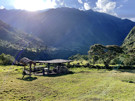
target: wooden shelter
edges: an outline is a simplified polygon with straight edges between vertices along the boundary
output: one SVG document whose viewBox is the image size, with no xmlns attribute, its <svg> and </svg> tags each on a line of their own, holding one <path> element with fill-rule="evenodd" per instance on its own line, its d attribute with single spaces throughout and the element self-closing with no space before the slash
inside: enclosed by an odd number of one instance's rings
<svg viewBox="0 0 135 101">
<path fill-rule="evenodd" d="M 30 64 L 34 64 L 35 63 L 31 60 L 25 57 L 23 57 L 20 61 L 20 63 L 26 66 L 26 65 Z"/>
<path fill-rule="evenodd" d="M 34 64 L 34 66 L 37 64 L 31 60 L 25 57 L 20 60 L 20 63 L 24 65 L 24 71 L 23 71 L 23 74 L 29 74 L 29 76 L 31 76 L 31 72 L 32 72 L 32 64 Z M 29 65 L 29 73 L 28 73 L 28 71 L 26 71 L 26 67 L 25 66 Z M 27 72 L 27 73 L 26 73 Z"/>
<path fill-rule="evenodd" d="M 53 59 L 55 60 L 43 61 L 33 61 L 36 63 L 47 63 L 54 64 L 65 63 L 69 63 L 73 60 L 69 60 L 59 59 Z"/>
<path fill-rule="evenodd" d="M 24 65 L 24 70 L 26 70 L 25 67 L 26 65 L 29 65 L 30 70 L 29 68 L 29 75 L 31 75 L 31 72 L 34 72 L 34 74 L 40 74 L 37 72 L 38 70 L 42 71 L 43 76 L 44 75 L 48 74 L 46 75 L 50 74 L 54 74 L 57 73 L 55 74 L 62 73 L 68 73 L 68 70 L 66 66 L 63 66 L 64 63 L 68 63 L 69 64 L 72 60 L 57 59 L 45 61 L 33 61 L 25 57 L 21 59 L 20 62 L 21 63 Z M 36 64 L 47 64 L 45 67 L 41 66 L 36 66 Z M 53 70 L 50 70 L 50 66 L 53 65 L 54 66 Z M 32 67 L 32 64 L 34 64 L 34 67 Z M 34 70 L 31 69 L 34 68 Z M 54 65 L 55 63 L 55 67 Z"/>
<path fill-rule="evenodd" d="M 71 60 L 57 59 L 55 59 L 53 60 L 43 61 L 33 61 L 36 63 L 42 63 L 47 64 L 47 68 L 44 68 L 43 70 L 43 74 L 44 76 L 46 71 L 48 75 L 49 73 L 50 75 L 50 67 L 51 64 L 55 64 L 55 66 L 53 70 L 51 70 L 51 71 L 55 72 L 54 71 L 57 73 L 61 73 L 63 68 L 63 71 L 65 68 L 66 74 L 68 70 L 67 67 L 63 66 L 61 65 L 65 63 L 66 63 L 70 64 L 69 63 L 73 61 Z"/>
</svg>

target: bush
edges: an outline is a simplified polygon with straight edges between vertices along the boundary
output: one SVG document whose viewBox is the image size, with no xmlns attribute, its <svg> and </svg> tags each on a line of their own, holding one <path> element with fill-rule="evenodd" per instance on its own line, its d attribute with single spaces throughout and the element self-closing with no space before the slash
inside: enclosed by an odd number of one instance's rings
<svg viewBox="0 0 135 101">
<path fill-rule="evenodd" d="M 110 64 L 113 65 L 119 64 L 124 65 L 123 61 L 118 57 L 116 58 L 114 58 L 111 62 Z"/>
<path fill-rule="evenodd" d="M 121 64 L 127 66 L 135 65 L 135 56 L 133 55 L 125 54 L 121 54 L 115 58 L 111 61 L 111 64 L 116 65 L 117 64 Z"/>
<path fill-rule="evenodd" d="M 88 55 L 83 55 L 78 54 L 74 55 L 70 57 L 69 58 L 69 59 L 74 60 L 82 60 L 80 59 L 84 60 L 88 60 Z"/>
<path fill-rule="evenodd" d="M 132 65 L 135 65 L 135 56 L 131 55 L 128 57 L 130 58 L 126 58 L 124 62 L 124 65 L 128 66 Z"/>
<path fill-rule="evenodd" d="M 14 61 L 15 60 L 13 56 L 4 54 L 3 52 L 0 56 L 0 64 L 3 65 L 11 65 Z"/>
</svg>

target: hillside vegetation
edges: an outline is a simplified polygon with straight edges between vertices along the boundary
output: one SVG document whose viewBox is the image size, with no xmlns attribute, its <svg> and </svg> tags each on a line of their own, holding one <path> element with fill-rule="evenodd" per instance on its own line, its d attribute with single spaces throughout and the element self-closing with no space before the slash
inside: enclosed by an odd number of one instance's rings
<svg viewBox="0 0 135 101">
<path fill-rule="evenodd" d="M 24 32 L 18 30 L 14 28 L 0 20 L 0 54 L 2 53 L 9 54 L 15 57 L 16 57 L 16 56 L 19 52 L 23 51 L 23 54 L 20 54 L 20 57 L 27 56 L 30 58 L 34 58 L 31 55 L 37 56 L 33 54 L 40 54 L 40 52 L 43 53 L 42 51 L 46 51 L 46 47 L 40 39 L 33 36 Z"/>
<path fill-rule="evenodd" d="M 86 61 L 90 64 L 104 64 L 106 69 L 110 65 L 117 65 L 117 64 L 125 66 L 131 66 L 135 65 L 135 38 L 134 39 L 135 35 L 135 27 L 133 27 L 125 39 L 122 45 L 121 46 L 113 45 L 107 45 L 95 44 L 91 46 L 90 45 L 90 50 L 88 51 L 88 55 L 79 55 L 81 54 L 74 55 L 68 58 L 70 59 L 80 61 L 81 59 L 81 61 L 85 60 Z"/>
<path fill-rule="evenodd" d="M 133 52 L 135 49 L 135 26 L 134 26 L 129 33 L 125 39 L 122 45 L 122 46 L 125 50 L 125 51 L 129 52 Z"/>
<path fill-rule="evenodd" d="M 0 55 L 0 65 L 10 65 L 14 64 L 15 60 L 13 56 L 9 55 L 10 54 L 7 55 L 3 53 Z"/>
<path fill-rule="evenodd" d="M 24 32 L 18 30 L 14 28 L 0 20 L 0 40 L 1 44 L 0 45 L 3 46 L 5 45 L 6 48 L 10 47 L 11 49 L 11 47 L 15 49 L 21 49 L 25 47 L 30 48 L 41 48 L 39 47 L 44 45 L 43 44 L 41 40 Z"/>
<path fill-rule="evenodd" d="M 43 40 L 44 44 L 50 47 L 54 47 L 55 49 L 52 53 L 52 57 L 57 58 L 66 58 L 72 55 L 79 54 L 77 53 L 83 54 L 87 54 L 88 50 L 89 50 L 89 46 L 96 44 L 110 45 L 112 44 L 121 45 L 124 39 L 127 35 L 130 30 L 135 24 L 135 23 L 129 20 L 125 19 L 124 20 L 104 13 L 101 13 L 90 10 L 86 11 L 81 11 L 77 9 L 71 8 L 57 8 L 55 9 L 50 9 L 46 11 L 29 12 L 21 10 L 0 10 L 0 19 L 1 19 L 8 24 L 16 28 L 23 30 L 23 31 L 31 34 L 36 36 L 42 40 Z"/>
</svg>

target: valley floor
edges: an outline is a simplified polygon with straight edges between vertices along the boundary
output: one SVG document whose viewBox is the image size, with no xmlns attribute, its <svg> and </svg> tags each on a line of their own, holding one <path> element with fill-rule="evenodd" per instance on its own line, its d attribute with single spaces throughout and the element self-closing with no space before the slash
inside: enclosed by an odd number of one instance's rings
<svg viewBox="0 0 135 101">
<path fill-rule="evenodd" d="M 104 69 L 100 70 L 95 69 L 83 68 L 75 68 L 69 69 L 74 72 L 73 74 L 52 76 L 36 76 L 32 75 L 32 79 L 27 76 L 26 75 L 24 80 L 20 79 L 22 78 L 22 67 L 12 66 L 0 66 L 0 100 L 3 101 L 16 101 L 21 100 L 26 101 L 24 100 L 31 101 L 82 101 L 134 101 L 135 99 L 135 71 L 133 70 L 113 70 L 109 71 Z"/>
</svg>

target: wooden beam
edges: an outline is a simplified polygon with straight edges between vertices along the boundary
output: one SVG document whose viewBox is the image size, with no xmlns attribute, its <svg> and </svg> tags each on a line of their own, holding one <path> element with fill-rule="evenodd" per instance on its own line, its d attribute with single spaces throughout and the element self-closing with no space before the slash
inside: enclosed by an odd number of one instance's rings
<svg viewBox="0 0 135 101">
<path fill-rule="evenodd" d="M 50 63 L 48 63 L 48 69 L 47 74 L 49 74 L 50 67 Z"/>
</svg>

